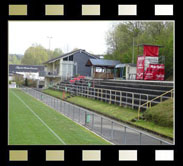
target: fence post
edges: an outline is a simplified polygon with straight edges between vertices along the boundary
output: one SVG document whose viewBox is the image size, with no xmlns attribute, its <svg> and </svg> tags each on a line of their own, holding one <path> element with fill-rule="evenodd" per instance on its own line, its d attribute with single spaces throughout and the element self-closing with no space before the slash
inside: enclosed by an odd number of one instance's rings
<svg viewBox="0 0 183 166">
<path fill-rule="evenodd" d="M 54 99 L 54 109 L 55 107 L 55 97 Z"/>
<path fill-rule="evenodd" d="M 112 120 L 111 125 L 111 140 L 113 140 L 113 127 L 114 123 L 113 125 L 114 122 Z"/>
<path fill-rule="evenodd" d="M 125 131 L 124 136 L 124 143 L 126 146 L 126 127 L 124 127 L 124 133 Z"/>
<path fill-rule="evenodd" d="M 73 110 L 73 121 L 74 119 L 74 112 L 75 106 L 72 106 Z"/>
<path fill-rule="evenodd" d="M 80 122 L 80 107 L 79 109 L 79 124 Z"/>
<path fill-rule="evenodd" d="M 60 99 L 60 112 L 62 112 L 62 101 Z"/>
<path fill-rule="evenodd" d="M 141 145 L 142 142 L 141 141 L 142 133 L 138 133 L 140 134 L 139 137 L 139 144 Z"/>
<path fill-rule="evenodd" d="M 87 115 L 85 110 L 85 112 L 85 127 L 86 125 L 86 121 Z"/>
<path fill-rule="evenodd" d="M 92 131 L 94 127 L 94 114 L 92 114 Z"/>
<path fill-rule="evenodd" d="M 66 105 L 65 107 L 65 102 L 63 103 L 64 105 L 64 109 L 63 113 L 65 113 L 64 115 L 66 115 L 66 108 L 65 110 Z"/>
</svg>

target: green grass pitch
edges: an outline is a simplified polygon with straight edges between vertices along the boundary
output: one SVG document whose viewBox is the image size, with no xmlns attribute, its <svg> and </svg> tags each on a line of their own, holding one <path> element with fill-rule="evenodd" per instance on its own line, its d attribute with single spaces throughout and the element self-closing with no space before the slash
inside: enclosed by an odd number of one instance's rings
<svg viewBox="0 0 183 166">
<path fill-rule="evenodd" d="M 76 123 L 57 112 L 53 109 L 49 107 L 18 89 L 9 89 L 9 109 L 8 115 L 9 119 L 8 126 L 8 134 L 9 132 L 8 141 L 9 145 L 65 145 L 63 144 L 70 145 L 106 145 L 111 144 L 98 136 Z"/>
</svg>

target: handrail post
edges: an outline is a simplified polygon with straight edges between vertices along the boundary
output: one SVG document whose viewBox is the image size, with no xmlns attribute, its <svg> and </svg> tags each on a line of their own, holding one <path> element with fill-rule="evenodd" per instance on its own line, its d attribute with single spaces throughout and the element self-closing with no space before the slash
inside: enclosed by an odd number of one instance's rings
<svg viewBox="0 0 183 166">
<path fill-rule="evenodd" d="M 122 92 L 120 90 L 120 106 L 122 106 Z"/>
<path fill-rule="evenodd" d="M 138 119 L 139 121 L 140 111 L 140 107 L 142 106 L 139 106 L 138 113 Z"/>
<path fill-rule="evenodd" d="M 173 88 L 171 91 L 171 98 L 173 98 Z"/>
<path fill-rule="evenodd" d="M 134 107 L 134 93 L 132 93 L 132 110 Z"/>
<path fill-rule="evenodd" d="M 111 104 L 111 89 L 110 92 L 110 97 L 109 104 Z"/>
<path fill-rule="evenodd" d="M 89 86 L 87 89 L 87 98 L 89 98 Z"/>
<path fill-rule="evenodd" d="M 115 104 L 116 102 L 116 90 L 115 92 Z"/>
<path fill-rule="evenodd" d="M 101 101 L 103 101 L 103 89 L 101 89 Z"/>
</svg>

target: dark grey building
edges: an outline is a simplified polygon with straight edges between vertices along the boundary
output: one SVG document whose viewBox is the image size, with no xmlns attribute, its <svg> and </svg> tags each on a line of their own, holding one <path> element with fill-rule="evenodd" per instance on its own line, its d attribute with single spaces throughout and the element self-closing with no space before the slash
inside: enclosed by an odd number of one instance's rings
<svg viewBox="0 0 183 166">
<path fill-rule="evenodd" d="M 99 59 L 99 57 L 95 55 L 93 55 L 89 53 L 84 50 L 80 49 L 78 49 L 78 50 L 67 53 L 55 58 L 51 59 L 48 61 L 44 63 L 45 68 L 46 78 L 45 76 L 46 86 L 47 86 L 51 84 L 55 84 L 61 81 L 61 80 L 68 79 L 77 75 L 89 76 L 90 78 L 91 74 L 91 67 L 87 67 L 86 64 L 89 59 Z"/>
</svg>

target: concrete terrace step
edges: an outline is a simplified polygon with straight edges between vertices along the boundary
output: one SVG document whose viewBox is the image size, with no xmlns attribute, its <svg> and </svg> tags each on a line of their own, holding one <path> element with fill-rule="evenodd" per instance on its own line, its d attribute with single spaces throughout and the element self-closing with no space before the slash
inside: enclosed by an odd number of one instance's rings
<svg viewBox="0 0 183 166">
<path fill-rule="evenodd" d="M 146 89 L 135 87 L 131 88 L 133 87 L 129 87 L 115 86 L 109 86 L 111 87 L 104 85 L 95 85 L 95 87 L 100 88 L 109 89 L 123 91 L 137 93 L 141 93 L 155 95 L 159 96 L 160 95 L 164 93 L 169 90 L 171 89 L 165 90 L 150 89 Z"/>
<path fill-rule="evenodd" d="M 148 85 L 148 84 L 152 85 L 156 85 L 169 86 L 173 86 L 174 82 L 175 81 L 158 81 L 144 80 L 113 80 L 109 79 L 111 80 L 100 80 L 101 83 L 102 82 L 106 82 L 117 83 L 121 83 L 136 84 L 143 84 Z M 99 80 L 95 80 L 98 81 L 99 81 Z"/>
<path fill-rule="evenodd" d="M 149 89 L 142 89 L 138 88 L 124 87 L 119 87 L 113 86 L 111 87 L 103 85 L 95 85 L 95 89 L 96 88 L 106 89 L 111 90 L 109 89 L 114 90 L 122 91 L 126 92 L 137 93 L 144 95 L 146 95 L 146 94 L 150 96 L 153 96 L 149 98 L 151 98 L 151 99 L 156 97 L 164 93 L 169 90 L 172 90 L 170 89 L 165 90 Z M 74 86 L 81 86 L 88 87 L 88 84 L 75 83 L 77 84 L 75 85 Z M 73 85 L 72 84 L 62 83 L 62 86 L 72 87 L 73 88 Z M 170 97 L 171 95 L 172 94 L 168 94 L 164 96 Z"/>
<path fill-rule="evenodd" d="M 105 85 L 119 87 L 130 87 L 134 88 L 132 87 L 146 89 L 150 89 L 163 90 L 167 91 L 173 88 L 173 85 L 169 86 L 171 85 L 160 85 L 152 84 L 154 85 L 148 84 L 143 84 L 145 83 L 139 84 L 133 83 L 119 82 L 121 83 L 117 82 L 110 82 L 104 81 L 106 82 L 101 82 L 101 85 Z"/>
</svg>

